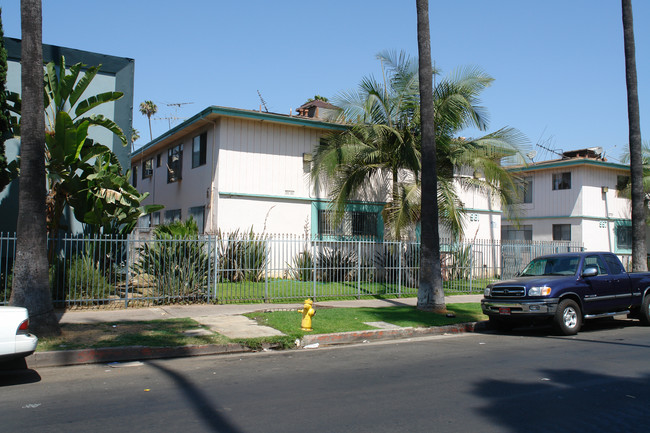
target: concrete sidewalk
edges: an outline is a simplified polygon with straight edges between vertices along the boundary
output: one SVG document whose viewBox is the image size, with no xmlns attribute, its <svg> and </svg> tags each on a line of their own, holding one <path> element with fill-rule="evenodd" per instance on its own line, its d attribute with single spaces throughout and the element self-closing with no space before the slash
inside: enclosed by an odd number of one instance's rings
<svg viewBox="0 0 650 433">
<path fill-rule="evenodd" d="M 257 311 L 300 310 L 303 303 L 279 304 L 195 305 L 178 306 L 174 305 L 157 307 L 110 310 L 91 310 L 67 311 L 57 314 L 62 324 L 70 323 L 85 324 L 113 322 L 144 321 L 177 318 L 190 318 L 218 333 L 232 339 L 242 339 L 283 335 L 279 330 L 261 325 L 243 315 Z M 160 348 L 137 347 L 93 349 L 47 352 L 37 352 L 26 359 L 29 367 L 39 367 L 122 361 L 229 353 L 253 351 L 249 347 L 237 344 Z M 307 335 L 299 342 L 298 347 L 315 347 L 328 345 L 414 337 L 449 333 L 470 332 L 475 330 L 476 323 L 454 325 L 432 328 L 402 328 L 389 324 L 377 323 L 377 330 L 328 334 L 319 334 Z M 348 308 L 363 307 L 378 308 L 394 306 L 416 306 L 417 298 L 397 298 L 395 299 L 376 299 L 315 302 L 313 308 Z M 458 295 L 444 298 L 447 304 L 457 303 L 480 302 L 482 295 Z"/>
</svg>

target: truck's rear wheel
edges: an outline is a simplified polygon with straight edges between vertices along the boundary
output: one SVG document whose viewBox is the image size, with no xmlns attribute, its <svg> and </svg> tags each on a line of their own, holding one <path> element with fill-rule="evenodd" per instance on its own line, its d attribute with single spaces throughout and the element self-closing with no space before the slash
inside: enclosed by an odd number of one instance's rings
<svg viewBox="0 0 650 433">
<path fill-rule="evenodd" d="M 650 292 L 645 296 L 641 306 L 641 309 L 639 313 L 639 317 L 642 323 L 646 325 L 650 325 Z"/>
<path fill-rule="evenodd" d="M 565 299 L 559 303 L 556 313 L 553 320 L 555 328 L 563 335 L 573 335 L 577 334 L 582 324 L 582 317 L 580 308 L 576 302 L 570 299 Z"/>
</svg>

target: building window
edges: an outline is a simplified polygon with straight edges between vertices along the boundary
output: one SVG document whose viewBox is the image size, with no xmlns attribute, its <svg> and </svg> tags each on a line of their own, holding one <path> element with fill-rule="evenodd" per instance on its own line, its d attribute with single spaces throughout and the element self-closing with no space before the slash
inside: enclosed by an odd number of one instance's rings
<svg viewBox="0 0 650 433">
<path fill-rule="evenodd" d="M 555 224 L 552 226 L 553 232 L 553 240 L 558 241 L 571 241 L 571 224 Z"/>
<path fill-rule="evenodd" d="M 168 156 L 167 171 L 168 169 L 167 182 L 170 183 L 175 182 L 182 179 L 182 158 L 183 144 L 178 145 L 173 147 L 168 150 Z"/>
<path fill-rule="evenodd" d="M 181 219 L 181 209 L 175 209 L 171 210 L 166 210 L 164 216 L 164 223 L 167 224 L 171 223 L 175 221 L 180 221 Z"/>
<path fill-rule="evenodd" d="M 379 236 L 378 229 L 378 214 L 374 212 L 346 211 L 343 216 L 342 220 L 337 226 L 335 223 L 335 215 L 333 211 L 329 210 L 318 210 L 318 234 L 321 236 L 342 236 L 371 237 L 376 238 Z"/>
<path fill-rule="evenodd" d="M 142 177 L 143 179 L 151 177 L 153 173 L 153 159 L 149 159 L 145 160 L 142 164 Z"/>
<path fill-rule="evenodd" d="M 154 212 L 152 215 L 151 225 L 154 227 L 160 225 L 160 218 L 161 214 L 160 211 L 156 211 L 158 212 Z"/>
<path fill-rule="evenodd" d="M 617 250 L 632 250 L 632 225 L 618 225 L 615 227 L 616 245 Z"/>
<path fill-rule="evenodd" d="M 205 206 L 198 206 L 189 208 L 188 213 L 189 217 L 193 218 L 197 225 L 199 234 L 204 234 L 204 226 Z"/>
<path fill-rule="evenodd" d="M 133 166 L 132 169 L 132 183 L 133 187 L 137 187 L 137 166 Z"/>
<path fill-rule="evenodd" d="M 510 225 L 505 225 L 501 227 L 501 241 L 532 241 L 532 225 L 522 225 L 518 227 Z"/>
<path fill-rule="evenodd" d="M 162 154 L 160 153 L 159 152 L 156 156 L 156 168 L 159 168 L 161 165 L 161 158 Z"/>
<path fill-rule="evenodd" d="M 533 203 L 532 187 L 533 189 L 533 177 L 524 177 L 521 181 L 522 189 L 521 193 L 521 197 L 522 203 Z"/>
<path fill-rule="evenodd" d="M 207 132 L 193 138 L 192 149 L 192 169 L 202 165 L 206 165 L 206 158 L 207 136 Z"/>
<path fill-rule="evenodd" d="M 617 178 L 617 186 L 616 184 L 617 197 L 625 197 L 625 192 L 628 187 L 630 183 L 630 176 L 622 175 L 618 175 Z"/>
<path fill-rule="evenodd" d="M 553 174 L 552 178 L 553 184 L 553 190 L 566 190 L 571 189 L 571 172 L 565 172 L 563 173 L 559 173 Z"/>
<path fill-rule="evenodd" d="M 138 228 L 139 228 L 144 231 L 148 231 L 151 226 L 151 215 L 145 215 L 141 217 L 140 217 L 138 221 Z"/>
</svg>

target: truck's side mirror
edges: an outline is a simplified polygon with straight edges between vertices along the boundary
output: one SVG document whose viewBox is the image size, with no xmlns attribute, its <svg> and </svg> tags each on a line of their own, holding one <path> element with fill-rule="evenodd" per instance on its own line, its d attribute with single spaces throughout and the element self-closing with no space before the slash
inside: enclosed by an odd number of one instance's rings
<svg viewBox="0 0 650 433">
<path fill-rule="evenodd" d="M 593 277 L 597 275 L 598 275 L 598 268 L 596 267 L 591 267 L 591 266 L 584 269 L 581 276 L 584 278 L 589 277 Z"/>
</svg>

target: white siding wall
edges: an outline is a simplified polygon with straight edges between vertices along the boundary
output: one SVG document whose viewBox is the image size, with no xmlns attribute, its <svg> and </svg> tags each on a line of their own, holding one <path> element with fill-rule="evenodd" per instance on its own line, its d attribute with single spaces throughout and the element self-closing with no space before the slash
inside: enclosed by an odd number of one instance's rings
<svg viewBox="0 0 650 433">
<path fill-rule="evenodd" d="M 629 200 L 617 196 L 617 175 L 630 175 L 626 170 L 610 167 L 583 164 L 530 171 L 521 175 L 533 178 L 533 203 L 521 205 L 521 224 L 531 225 L 533 230 L 533 240 L 546 241 L 553 240 L 553 224 L 571 224 L 571 241 L 582 243 L 587 250 L 599 250 L 614 251 L 615 247 L 614 219 L 630 219 L 630 207 Z M 552 175 L 571 171 L 571 190 L 552 190 Z M 602 187 L 607 187 L 607 192 L 603 192 Z"/>
<path fill-rule="evenodd" d="M 137 183 L 139 192 L 149 192 L 149 196 L 143 204 L 158 204 L 166 206 L 161 212 L 161 223 L 164 218 L 165 211 L 176 209 L 181 209 L 182 219 L 187 219 L 189 207 L 206 206 L 206 220 L 211 184 L 211 166 L 213 129 L 198 130 L 195 134 L 173 144 L 183 144 L 182 170 L 182 180 L 168 184 L 167 176 L 168 148 L 160 150 L 152 155 L 153 161 L 153 176 L 142 180 L 142 160 L 138 164 L 138 176 Z M 207 131 L 206 164 L 192 169 L 192 138 Z M 159 152 L 161 156 L 161 166 L 156 168 L 156 156 Z"/>
<path fill-rule="evenodd" d="M 222 118 L 219 124 L 219 137 L 220 147 L 217 170 L 217 185 L 219 193 L 213 198 L 217 211 L 213 221 L 214 231 L 217 227 L 223 231 L 247 230 L 253 227 L 255 232 L 305 234 L 305 224 L 310 221 L 311 207 L 311 189 L 309 175 L 309 164 L 303 163 L 303 153 L 312 154 L 323 132 L 312 128 L 286 126 L 263 122 L 231 118 Z"/>
<path fill-rule="evenodd" d="M 303 163 L 303 153 L 312 153 L 323 132 L 309 128 L 285 126 L 264 122 L 230 118 L 223 118 L 220 124 L 221 146 L 219 160 L 218 180 L 220 193 L 236 193 L 309 198 L 310 186 L 307 167 Z"/>
</svg>

